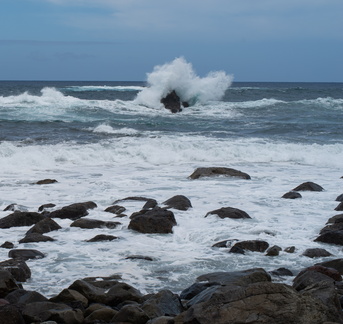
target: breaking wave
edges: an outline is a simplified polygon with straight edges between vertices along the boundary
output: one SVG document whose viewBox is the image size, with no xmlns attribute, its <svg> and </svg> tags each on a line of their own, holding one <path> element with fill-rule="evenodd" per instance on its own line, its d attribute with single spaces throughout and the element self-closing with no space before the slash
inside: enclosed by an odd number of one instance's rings
<svg viewBox="0 0 343 324">
<path fill-rule="evenodd" d="M 219 100 L 224 96 L 225 92 L 232 82 L 233 78 L 231 75 L 228 75 L 223 71 L 210 72 L 207 76 L 202 78 L 196 75 L 191 64 L 187 62 L 184 58 L 180 57 L 167 64 L 155 66 L 152 72 L 147 74 L 147 79 L 148 87 L 142 90 L 137 96 L 134 103 L 155 108 L 163 107 L 160 100 L 173 90 L 175 90 L 181 100 L 187 102 L 192 105 L 199 103 L 203 104 L 209 101 Z"/>
</svg>

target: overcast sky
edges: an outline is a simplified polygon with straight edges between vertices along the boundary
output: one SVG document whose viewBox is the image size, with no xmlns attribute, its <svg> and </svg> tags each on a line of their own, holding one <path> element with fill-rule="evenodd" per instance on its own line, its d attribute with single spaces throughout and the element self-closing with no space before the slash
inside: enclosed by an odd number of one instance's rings
<svg viewBox="0 0 343 324">
<path fill-rule="evenodd" d="M 234 76 L 234 81 L 290 81 L 343 82 L 343 0 L 0 0 L 0 80 L 83 80 L 144 81 L 155 65 L 163 64 L 181 56 L 191 63 L 198 75 L 203 76 L 212 71 L 222 70 Z"/>
</svg>

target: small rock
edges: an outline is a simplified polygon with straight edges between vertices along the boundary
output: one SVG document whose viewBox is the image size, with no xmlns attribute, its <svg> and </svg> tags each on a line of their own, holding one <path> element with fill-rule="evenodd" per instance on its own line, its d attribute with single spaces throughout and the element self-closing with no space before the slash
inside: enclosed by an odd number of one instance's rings
<svg viewBox="0 0 343 324">
<path fill-rule="evenodd" d="M 251 217 L 244 211 L 237 208 L 229 207 L 222 207 L 222 208 L 208 212 L 205 216 L 206 217 L 209 215 L 217 215 L 221 218 L 243 219 L 250 219 Z"/>
<path fill-rule="evenodd" d="M 311 182 L 305 182 L 293 189 L 293 191 L 322 191 L 325 189 L 319 185 L 315 183 Z"/>
<path fill-rule="evenodd" d="M 42 179 L 44 180 L 40 180 L 36 182 L 36 184 L 41 185 L 46 184 L 50 184 L 55 183 L 58 181 L 54 179 Z"/>
<path fill-rule="evenodd" d="M 309 248 L 311 249 L 306 249 L 303 254 L 303 255 L 311 258 L 324 257 L 332 256 L 332 254 L 326 250 L 321 248 Z"/>
<path fill-rule="evenodd" d="M 295 191 L 291 191 L 286 193 L 282 196 L 282 198 L 289 199 L 293 199 L 302 198 L 301 194 Z"/>
</svg>

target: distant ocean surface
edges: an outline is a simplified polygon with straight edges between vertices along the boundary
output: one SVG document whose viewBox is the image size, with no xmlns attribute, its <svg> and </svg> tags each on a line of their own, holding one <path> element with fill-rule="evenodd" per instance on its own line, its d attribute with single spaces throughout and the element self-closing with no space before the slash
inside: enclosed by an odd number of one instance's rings
<svg viewBox="0 0 343 324">
<path fill-rule="evenodd" d="M 156 98 L 171 88 L 156 89 L 145 82 L 104 82 L 0 81 L 0 218 L 10 214 L 2 209 L 13 202 L 30 211 L 36 211 L 41 204 L 54 203 L 59 208 L 76 202 L 93 201 L 99 206 L 90 212 L 88 218 L 119 221 L 123 224 L 115 229 L 101 229 L 89 230 L 69 227 L 71 221 L 54 219 L 62 226 L 62 230 L 48 233 L 56 242 L 17 244 L 29 228 L 23 227 L 1 230 L 1 244 L 7 240 L 13 242 L 17 248 L 33 248 L 47 254 L 44 259 L 27 261 L 33 276 L 23 287 L 52 296 L 82 277 L 120 274 L 124 280 L 146 293 L 166 288 L 179 293 L 183 288 L 192 284 L 197 276 L 208 272 L 241 270 L 256 267 L 262 267 L 269 271 L 283 266 L 295 272 L 323 259 L 313 260 L 301 255 L 306 248 L 323 247 L 337 257 L 342 257 L 341 247 L 313 242 L 328 218 L 335 215 L 336 197 L 343 192 L 343 126 L 343 83 L 258 83 L 234 82 L 220 95 L 212 96 L 221 83 L 220 76 L 214 75 L 210 84 L 192 75 L 187 82 L 173 80 L 183 90 L 193 87 L 190 97 L 193 105 L 174 115 L 157 103 Z M 114 215 L 103 211 L 116 200 L 131 196 L 142 196 L 155 199 L 161 204 L 173 195 L 184 195 L 190 199 L 193 208 L 186 211 L 173 210 L 177 222 L 172 235 L 140 234 L 127 229 L 130 214 L 141 209 L 142 202 L 123 201 L 128 217 L 113 219 Z M 252 252 L 241 255 L 228 253 L 228 249 L 211 248 L 213 244 L 224 239 L 261 239 L 284 248 L 295 245 L 296 251 L 293 255 L 282 251 L 278 257 L 267 257 L 262 253 Z M 222 177 L 191 180 L 187 178 L 197 167 L 220 166 L 234 168 L 250 174 L 251 180 L 235 179 Z M 234 207 L 244 210 L 251 216 L 251 220 L 220 219 L 215 216 L 203 217 L 210 211 L 223 207 Z M 302 199 L 281 199 L 282 195 L 305 181 L 312 181 L 324 187 L 324 192 L 302 192 Z M 100 233 L 118 236 L 119 240 L 108 242 L 88 243 L 84 241 Z M 47 185 L 32 185 L 36 181 L 47 178 L 56 179 L 58 183 Z M 125 259 L 130 255 L 150 256 L 154 261 Z M 8 250 L 0 249 L 0 260 L 8 260 Z"/>
</svg>

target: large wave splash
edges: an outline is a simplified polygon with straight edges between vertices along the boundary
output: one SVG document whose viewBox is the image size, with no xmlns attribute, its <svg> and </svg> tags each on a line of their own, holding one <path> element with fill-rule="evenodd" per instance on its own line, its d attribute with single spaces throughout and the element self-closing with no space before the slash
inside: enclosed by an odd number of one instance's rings
<svg viewBox="0 0 343 324">
<path fill-rule="evenodd" d="M 196 75 L 191 64 L 186 61 L 183 57 L 179 57 L 170 62 L 163 65 L 155 66 L 152 72 L 147 74 L 147 79 L 148 87 L 139 93 L 135 99 L 135 103 L 149 107 L 156 108 L 162 108 L 161 99 L 168 95 L 171 91 L 175 90 L 181 101 L 193 105 L 199 103 L 203 104 L 209 101 L 219 100 L 224 96 L 225 92 L 232 82 L 233 76 L 227 74 L 223 71 L 210 72 L 207 76 L 202 78 Z"/>
</svg>

